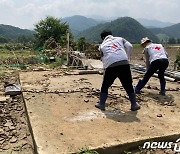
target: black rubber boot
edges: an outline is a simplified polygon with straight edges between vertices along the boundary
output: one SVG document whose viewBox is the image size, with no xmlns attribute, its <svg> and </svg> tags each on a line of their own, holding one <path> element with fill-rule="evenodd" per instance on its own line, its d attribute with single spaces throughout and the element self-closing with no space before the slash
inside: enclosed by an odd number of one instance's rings
<svg viewBox="0 0 180 154">
<path fill-rule="evenodd" d="M 138 94 L 140 93 L 140 91 L 144 86 L 144 84 L 142 80 L 139 80 L 139 81 L 135 88 L 135 93 Z"/>
<path fill-rule="evenodd" d="M 136 102 L 136 97 L 135 93 L 131 93 L 129 94 L 128 94 L 130 102 L 131 102 L 131 111 L 135 111 L 140 109 L 140 105 Z"/>
<path fill-rule="evenodd" d="M 108 94 L 106 93 L 102 93 L 101 91 L 100 96 L 100 102 L 96 103 L 95 106 L 97 108 L 104 111 L 105 109 L 105 104 Z"/>
<path fill-rule="evenodd" d="M 162 82 L 161 80 L 160 85 L 160 89 L 161 89 L 159 93 L 161 95 L 165 96 L 166 89 L 165 91 L 166 82 L 164 81 Z"/>
</svg>

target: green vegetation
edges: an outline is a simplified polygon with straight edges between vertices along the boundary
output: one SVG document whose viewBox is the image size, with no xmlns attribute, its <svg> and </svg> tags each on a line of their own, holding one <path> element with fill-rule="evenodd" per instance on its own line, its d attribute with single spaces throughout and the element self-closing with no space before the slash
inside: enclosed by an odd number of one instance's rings
<svg viewBox="0 0 180 154">
<path fill-rule="evenodd" d="M 7 44 L 0 44 L 0 69 L 4 70 L 7 69 L 14 69 L 18 68 L 22 69 L 26 69 L 26 65 L 31 63 L 32 60 L 36 57 L 36 53 L 34 51 L 33 52 L 29 46 L 28 49 L 23 46 L 25 45 L 21 44 L 17 43 L 18 44 L 12 43 L 14 44 L 10 43 L 9 44 L 5 43 Z"/>
<path fill-rule="evenodd" d="M 87 43 L 86 45 L 86 41 L 85 37 L 81 37 L 77 40 L 76 47 L 75 46 L 76 50 L 81 51 L 85 51 L 86 47 Z"/>
<path fill-rule="evenodd" d="M 101 42 L 100 33 L 105 29 L 110 29 L 112 32 L 114 36 L 119 36 L 123 37 L 133 43 L 139 43 L 141 39 L 141 38 L 146 36 L 155 41 L 158 41 L 158 38 L 151 32 L 146 28 L 144 27 L 138 22 L 134 19 L 129 17 L 121 17 L 123 18 L 119 18 L 111 22 L 106 23 L 104 24 L 100 24 L 85 31 L 80 34 L 79 37 L 82 36 L 83 36 L 89 41 L 94 41 Z"/>
<path fill-rule="evenodd" d="M 139 43 L 137 44 L 133 44 L 133 48 L 135 49 L 139 49 L 142 48 Z"/>
<path fill-rule="evenodd" d="M 20 67 L 21 69 L 25 69 L 27 64 L 31 64 L 44 63 L 48 64 L 50 68 L 56 67 L 62 64 L 60 57 L 58 61 L 58 56 L 57 51 L 65 51 L 67 46 L 67 35 L 69 32 L 69 43 L 71 51 L 78 50 L 85 53 L 88 58 L 100 59 L 100 55 L 98 49 L 99 45 L 102 41 L 100 37 L 100 33 L 105 29 L 110 29 L 114 36 L 122 36 L 133 44 L 133 49 L 139 49 L 140 47 L 139 43 L 142 37 L 147 36 L 155 42 L 159 41 L 157 37 L 153 33 L 157 34 L 160 39 L 161 42 L 166 43 L 167 41 L 172 44 L 179 43 L 180 39 L 178 38 L 169 37 L 169 35 L 164 33 L 165 30 L 178 30 L 179 24 L 171 26 L 168 28 L 156 29 L 152 32 L 145 28 L 134 19 L 129 17 L 125 17 L 119 18 L 113 21 L 98 25 L 95 21 L 81 16 L 77 16 L 71 17 L 71 26 L 76 23 L 78 18 L 80 25 L 85 20 L 84 22 L 91 20 L 92 24 L 97 25 L 96 26 L 89 29 L 81 33 L 76 41 L 73 38 L 72 34 L 69 30 L 69 25 L 62 20 L 48 15 L 45 19 L 39 21 L 35 26 L 35 31 L 23 30 L 19 28 L 7 25 L 0 25 L 0 64 L 11 65 L 14 67 Z M 176 62 L 178 69 L 179 67 L 180 57 L 178 53 Z M 57 60 L 51 61 L 49 57 L 53 57 Z M 31 36 L 34 39 L 30 39 Z"/>
<path fill-rule="evenodd" d="M 0 71 L 0 78 L 6 77 L 5 76 L 5 72 L 1 70 Z"/>
<path fill-rule="evenodd" d="M 66 35 L 67 29 L 70 33 L 70 43 L 72 47 L 76 46 L 77 47 L 74 43 L 72 33 L 76 40 L 81 37 L 85 37 L 87 42 L 93 42 L 100 43 L 101 41 L 100 34 L 102 30 L 107 29 L 111 29 L 115 36 L 122 36 L 128 40 L 132 43 L 139 43 L 142 37 L 147 36 L 155 42 L 159 41 L 163 43 L 176 44 L 180 43 L 180 23 L 168 27 L 162 28 L 145 28 L 134 19 L 129 17 L 125 17 L 119 18 L 111 22 L 99 21 L 81 16 L 76 15 L 71 17 L 60 19 L 54 17 L 48 16 L 44 19 L 39 21 L 35 26 L 35 31 L 25 29 L 21 29 L 17 27 L 12 27 L 14 26 L 0 24 L 0 43 L 5 43 L 14 42 L 25 43 L 29 42 L 34 43 L 35 41 L 37 48 L 41 46 L 45 41 L 51 37 L 54 37 L 57 42 L 61 44 L 62 47 L 64 47 L 66 43 Z"/>
<path fill-rule="evenodd" d="M 39 21 L 35 26 L 35 32 L 36 30 L 35 36 L 36 42 L 35 40 L 36 47 L 43 46 L 46 41 L 50 38 L 52 37 L 57 42 L 63 47 L 67 44 L 67 34 L 69 27 L 66 23 L 62 23 L 60 19 L 49 16 L 48 16 L 44 19 Z M 72 35 L 70 35 L 71 37 L 72 39 Z"/>
<path fill-rule="evenodd" d="M 180 23 L 178 24 L 177 24 L 167 27 L 163 28 L 163 31 L 166 32 L 164 33 L 170 37 L 179 38 L 180 38 Z"/>
<path fill-rule="evenodd" d="M 173 44 L 179 43 L 180 35 L 180 23 L 178 24 L 176 24 L 168 27 L 162 28 L 150 28 L 149 30 L 156 35 L 157 35 L 160 40 L 167 43 L 172 44 L 173 41 Z"/>
<path fill-rule="evenodd" d="M 100 22 L 97 21 L 93 19 L 78 15 L 75 15 L 75 16 L 64 18 L 61 20 L 69 24 L 69 26 L 75 38 L 77 36 L 79 32 L 83 31 L 91 27 L 98 25 Z"/>
<path fill-rule="evenodd" d="M 160 33 L 158 34 L 157 35 L 158 39 L 159 37 L 160 42 L 166 43 L 167 41 L 168 43 L 169 37 L 165 34 Z"/>
<path fill-rule="evenodd" d="M 0 44 L 0 58 L 21 58 L 21 57 L 25 58 L 30 57 L 34 55 L 36 54 L 30 50 L 32 50 L 32 47 L 30 46 L 24 46 L 23 44 L 15 43 L 7 43 L 9 44 L 5 43 L 7 44 Z"/>
<path fill-rule="evenodd" d="M 18 68 L 22 70 L 27 68 L 28 65 L 34 64 L 38 64 L 42 63 L 47 65 L 47 67 L 52 68 L 58 67 L 62 65 L 61 57 L 60 56 L 56 56 L 54 60 L 52 62 L 50 58 L 51 57 L 50 53 L 48 53 L 44 52 L 44 50 L 36 52 L 32 48 L 26 49 L 25 50 L 23 44 L 18 44 L 20 43 L 14 44 L 16 43 L 11 43 L 9 44 L 0 44 L 0 69 L 4 70 L 5 68 L 12 69 L 16 69 Z M 64 57 L 64 62 L 66 62 L 66 54 Z M 0 72 L 0 75 L 3 75 L 3 73 L 1 74 Z M 8 49 L 7 47 L 8 45 Z"/>
<path fill-rule="evenodd" d="M 9 40 L 5 37 L 0 35 L 0 43 L 8 43 Z"/>
<path fill-rule="evenodd" d="M 0 43 L 16 42 L 21 42 L 19 41 L 26 42 L 33 41 L 33 35 L 35 32 L 30 30 L 24 29 L 20 29 L 20 28 L 8 25 L 6 25 L 0 24 Z"/>
</svg>

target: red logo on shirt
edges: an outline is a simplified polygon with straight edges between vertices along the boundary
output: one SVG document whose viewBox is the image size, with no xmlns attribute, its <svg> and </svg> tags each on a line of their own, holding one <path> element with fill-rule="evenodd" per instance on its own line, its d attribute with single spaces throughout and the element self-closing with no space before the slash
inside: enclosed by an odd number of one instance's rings
<svg viewBox="0 0 180 154">
<path fill-rule="evenodd" d="M 155 47 L 156 50 L 160 50 L 161 48 L 158 46 Z"/>
<path fill-rule="evenodd" d="M 115 44 L 113 44 L 112 47 L 113 49 L 117 49 L 119 47 Z"/>
</svg>

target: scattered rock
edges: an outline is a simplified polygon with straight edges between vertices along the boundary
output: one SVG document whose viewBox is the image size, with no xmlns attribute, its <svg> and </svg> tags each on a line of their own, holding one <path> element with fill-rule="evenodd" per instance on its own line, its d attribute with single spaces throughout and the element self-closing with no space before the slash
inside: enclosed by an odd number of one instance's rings
<svg viewBox="0 0 180 154">
<path fill-rule="evenodd" d="M 147 89 L 152 89 L 150 85 L 149 86 L 148 84 Z"/>
<path fill-rule="evenodd" d="M 159 90 L 158 87 L 154 87 L 154 90 Z"/>
<path fill-rule="evenodd" d="M 32 70 L 35 71 L 46 71 L 48 70 L 42 67 L 38 67 L 38 68 Z"/>
<path fill-rule="evenodd" d="M 0 96 L 0 102 L 5 102 L 10 98 L 5 96 Z"/>
<path fill-rule="evenodd" d="M 13 125 L 13 124 L 11 120 L 7 120 L 6 124 L 3 126 L 8 127 L 14 126 Z"/>
<path fill-rule="evenodd" d="M 163 115 L 162 114 L 158 114 L 157 117 L 163 117 Z"/>
<path fill-rule="evenodd" d="M 4 134 L 4 131 L 1 127 L 0 130 L 0 135 Z"/>
<path fill-rule="evenodd" d="M 90 101 L 87 99 L 85 99 L 84 102 L 88 103 Z"/>
<path fill-rule="evenodd" d="M 10 140 L 10 141 L 8 142 L 13 143 L 17 142 L 17 139 L 14 135 Z"/>
</svg>

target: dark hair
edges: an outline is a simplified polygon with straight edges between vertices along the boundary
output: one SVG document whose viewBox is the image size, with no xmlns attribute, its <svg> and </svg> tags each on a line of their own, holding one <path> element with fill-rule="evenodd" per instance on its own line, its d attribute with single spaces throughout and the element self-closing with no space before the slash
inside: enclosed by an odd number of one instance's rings
<svg viewBox="0 0 180 154">
<path fill-rule="evenodd" d="M 103 30 L 101 34 L 101 39 L 103 40 L 106 36 L 111 35 L 112 35 L 112 34 L 111 30 Z"/>
</svg>

